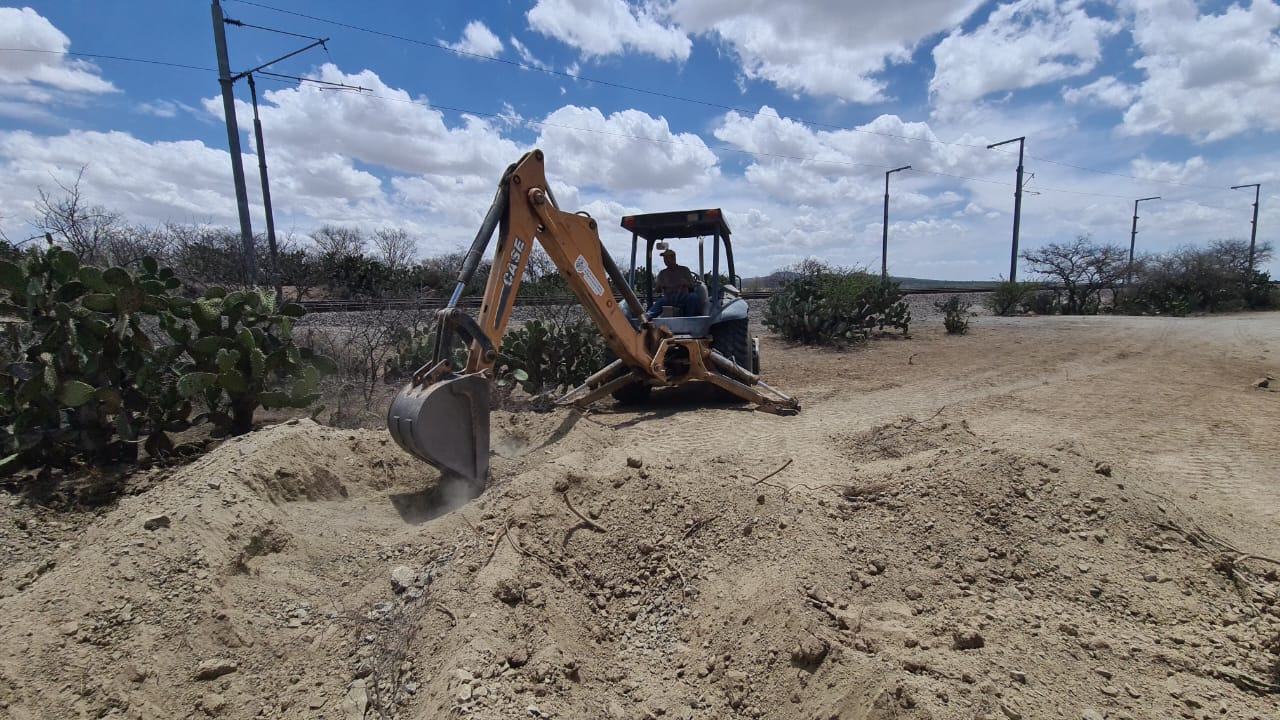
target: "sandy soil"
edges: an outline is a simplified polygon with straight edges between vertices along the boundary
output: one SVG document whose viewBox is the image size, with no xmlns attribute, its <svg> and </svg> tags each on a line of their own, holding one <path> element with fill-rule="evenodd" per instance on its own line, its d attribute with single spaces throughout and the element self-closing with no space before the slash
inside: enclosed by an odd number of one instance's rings
<svg viewBox="0 0 1280 720">
<path fill-rule="evenodd" d="M 888 338 L 849 352 L 784 347 L 763 332 L 765 377 L 805 405 L 790 419 L 667 396 L 638 413 L 603 405 L 591 413 L 494 413 L 494 479 L 483 497 L 445 515 L 430 506 L 436 473 L 402 454 L 381 432 L 334 430 L 304 420 L 272 426 L 221 447 L 189 466 L 134 477 L 132 494 L 97 512 L 53 513 L 12 496 L 0 498 L 0 717 L 558 718 L 1280 718 L 1280 564 L 1278 477 L 1279 392 L 1253 385 L 1280 367 L 1280 313 L 1206 318 L 977 318 L 966 337 L 947 337 L 934 319 L 916 325 L 912 339 Z"/>
</svg>

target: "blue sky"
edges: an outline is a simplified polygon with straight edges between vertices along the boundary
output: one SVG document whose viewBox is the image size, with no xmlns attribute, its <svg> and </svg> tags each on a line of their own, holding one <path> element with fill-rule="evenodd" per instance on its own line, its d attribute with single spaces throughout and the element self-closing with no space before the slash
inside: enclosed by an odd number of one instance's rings
<svg viewBox="0 0 1280 720">
<path fill-rule="evenodd" d="M 278 229 L 301 240 L 324 223 L 408 229 L 423 255 L 449 251 L 469 243 L 502 169 L 534 145 L 547 152 L 548 173 L 562 207 L 600 218 L 604 239 L 618 254 L 629 243 L 617 223 L 623 214 L 708 206 L 725 208 L 743 274 L 764 273 L 812 255 L 840 264 L 879 265 L 884 171 L 911 164 L 892 178 L 889 266 L 895 275 L 988 280 L 1008 272 L 1016 145 L 989 152 L 987 143 L 1027 136 L 1022 248 L 1081 235 L 1127 246 L 1134 198 L 1160 195 L 1142 206 L 1138 250 L 1160 251 L 1221 238 L 1248 238 L 1252 194 L 1228 186 L 1262 182 L 1261 241 L 1280 225 L 1276 164 L 1280 150 L 1280 7 L 1272 0 L 1196 3 L 1191 0 L 1053 1 L 904 0 L 891 4 L 822 0 L 526 0 L 484 3 L 223 0 L 229 18 L 330 42 L 270 68 L 277 73 L 364 88 L 346 91 L 260 75 L 258 85 Z M 13 241 L 31 236 L 40 190 L 55 192 L 84 169 L 82 195 L 139 223 L 237 224 L 207 0 L 61 0 L 0 8 L 0 228 Z M 246 70 L 307 45 L 306 38 L 246 27 L 227 27 L 232 71 Z M 263 230 L 246 82 L 236 84 L 255 231 Z"/>
</svg>

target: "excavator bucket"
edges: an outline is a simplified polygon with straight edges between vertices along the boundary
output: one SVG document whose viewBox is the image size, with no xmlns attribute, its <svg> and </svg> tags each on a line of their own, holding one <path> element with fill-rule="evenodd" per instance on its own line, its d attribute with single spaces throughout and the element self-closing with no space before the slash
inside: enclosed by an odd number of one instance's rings
<svg viewBox="0 0 1280 720">
<path fill-rule="evenodd" d="M 391 435 L 402 449 L 440 469 L 443 473 L 442 484 L 459 482 L 469 495 L 467 499 L 476 497 L 484 490 L 489 468 L 490 430 L 489 418 L 490 382 L 482 373 L 452 374 L 426 386 L 415 382 L 405 386 L 394 398 L 389 408 L 387 422 Z"/>
</svg>

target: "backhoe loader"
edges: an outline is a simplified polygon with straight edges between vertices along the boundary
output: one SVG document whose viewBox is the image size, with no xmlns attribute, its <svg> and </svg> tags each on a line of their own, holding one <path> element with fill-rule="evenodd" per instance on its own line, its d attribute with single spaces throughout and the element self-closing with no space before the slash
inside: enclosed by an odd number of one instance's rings
<svg viewBox="0 0 1280 720">
<path fill-rule="evenodd" d="M 615 359 L 558 401 L 582 409 L 606 395 L 636 401 L 652 388 L 704 383 L 767 412 L 786 415 L 799 412 L 799 402 L 763 383 L 758 373 L 758 349 L 750 347 L 746 334 L 746 305 L 730 282 L 720 282 L 718 241 L 705 314 L 693 317 L 651 317 L 600 240 L 596 221 L 586 214 L 561 211 L 545 178 L 543 152 L 534 149 L 506 170 L 484 220 L 464 260 L 455 289 L 446 307 L 438 312 L 434 359 L 417 371 L 390 404 L 386 425 L 400 448 L 440 469 L 445 479 L 459 484 L 471 498 L 480 495 L 488 478 L 490 390 L 498 354 L 536 238 L 598 329 Z M 725 245 L 729 276 L 732 280 L 732 256 L 728 247 L 728 227 L 717 210 L 632 216 L 622 221 L 633 233 L 631 277 L 635 280 L 637 238 L 645 237 L 647 253 L 667 238 L 711 234 Z M 497 246 L 477 319 L 463 312 L 457 305 L 497 229 Z M 465 367 L 455 367 L 450 357 L 455 337 L 469 344 Z"/>
</svg>

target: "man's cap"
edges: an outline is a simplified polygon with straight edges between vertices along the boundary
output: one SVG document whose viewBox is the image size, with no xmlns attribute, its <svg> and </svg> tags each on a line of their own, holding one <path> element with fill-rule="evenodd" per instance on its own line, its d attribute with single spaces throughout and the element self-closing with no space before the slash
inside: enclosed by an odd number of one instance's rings
<svg viewBox="0 0 1280 720">
<path fill-rule="evenodd" d="M 661 253 L 662 258 L 669 255 L 674 256 L 676 255 L 675 249 L 668 248 Z"/>
</svg>

